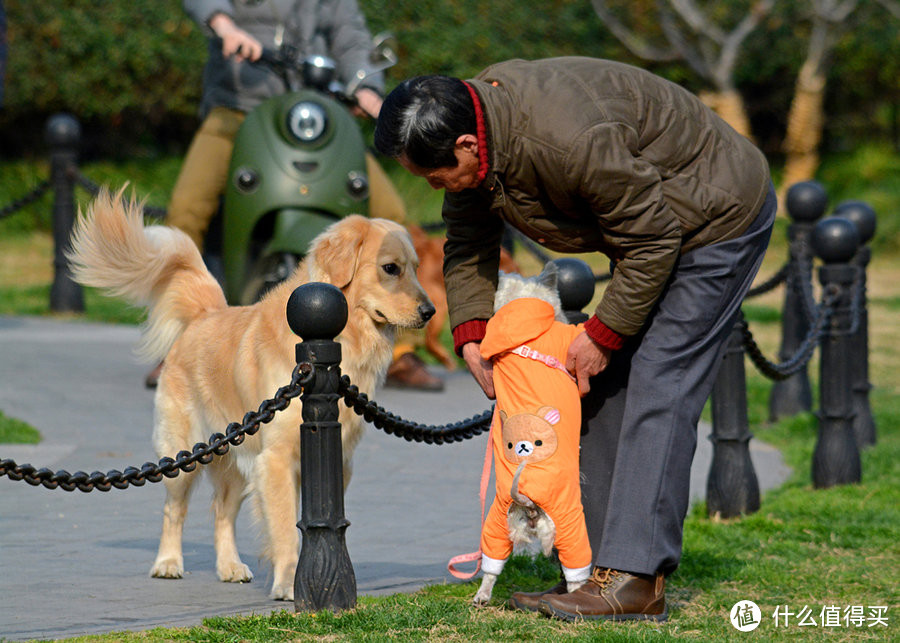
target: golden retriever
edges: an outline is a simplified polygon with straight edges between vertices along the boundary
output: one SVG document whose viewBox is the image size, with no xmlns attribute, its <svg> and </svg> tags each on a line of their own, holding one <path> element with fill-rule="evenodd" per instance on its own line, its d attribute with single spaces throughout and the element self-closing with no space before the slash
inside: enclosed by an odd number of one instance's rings
<svg viewBox="0 0 900 643">
<path fill-rule="evenodd" d="M 295 287 L 310 281 L 326 282 L 340 288 L 348 301 L 348 323 L 338 338 L 342 346 L 342 372 L 370 396 L 390 363 L 396 327 L 423 327 L 435 310 L 416 278 L 418 262 L 409 234 L 396 222 L 353 215 L 334 223 L 312 242 L 309 252 L 292 277 L 251 306 L 228 307 L 222 289 L 204 265 L 199 251 L 187 235 L 169 226 L 144 226 L 141 208 L 103 190 L 76 224 L 69 258 L 75 278 L 82 284 L 98 287 L 148 309 L 148 316 L 138 353 L 151 362 L 166 358 L 156 393 L 153 441 L 159 457 L 172 457 L 241 418 L 291 380 L 295 345 L 299 340 L 288 327 L 285 314 L 287 300 Z M 213 486 L 214 535 L 218 578 L 227 582 L 247 582 L 253 575 L 239 557 L 233 530 L 244 495 L 252 495 L 266 541 L 264 555 L 273 565 L 272 599 L 292 600 L 299 545 L 297 524 L 301 406 L 299 398 L 256 434 L 207 466 Z M 201 469 L 167 480 L 161 543 L 150 576 L 177 579 L 183 576 L 182 531 L 190 491 Z M 342 403 L 339 419 L 342 425 L 344 487 L 350 480 L 352 455 L 363 429 L 361 418 Z"/>
</svg>

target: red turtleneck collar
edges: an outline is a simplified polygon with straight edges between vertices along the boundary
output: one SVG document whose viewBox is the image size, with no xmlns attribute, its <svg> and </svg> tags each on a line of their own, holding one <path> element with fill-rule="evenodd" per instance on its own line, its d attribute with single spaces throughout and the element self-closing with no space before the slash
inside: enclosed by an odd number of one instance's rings
<svg viewBox="0 0 900 643">
<path fill-rule="evenodd" d="M 477 178 L 480 184 L 485 178 L 488 171 L 488 155 L 486 129 L 481 103 L 474 89 L 467 82 L 462 81 L 466 87 L 471 97 L 473 103 L 476 119 L 476 129 L 478 149 L 479 167 Z"/>
</svg>

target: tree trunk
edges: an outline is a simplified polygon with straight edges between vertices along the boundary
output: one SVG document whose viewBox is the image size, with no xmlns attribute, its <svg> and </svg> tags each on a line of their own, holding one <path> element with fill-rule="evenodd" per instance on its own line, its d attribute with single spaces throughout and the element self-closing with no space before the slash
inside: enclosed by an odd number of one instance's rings
<svg viewBox="0 0 900 643">
<path fill-rule="evenodd" d="M 786 156 L 784 178 L 782 182 L 782 191 L 797 182 L 813 179 L 819 164 L 818 146 L 821 140 L 824 121 L 824 97 L 826 81 L 825 74 L 820 72 L 818 64 L 807 62 L 801 69 L 797 79 L 794 96 L 790 108 L 784 145 Z"/>
<path fill-rule="evenodd" d="M 714 111 L 734 129 L 739 133 L 752 141 L 753 139 L 751 126 L 747 116 L 742 96 L 736 89 L 720 91 L 703 91 L 699 93 L 700 100 Z"/>
</svg>

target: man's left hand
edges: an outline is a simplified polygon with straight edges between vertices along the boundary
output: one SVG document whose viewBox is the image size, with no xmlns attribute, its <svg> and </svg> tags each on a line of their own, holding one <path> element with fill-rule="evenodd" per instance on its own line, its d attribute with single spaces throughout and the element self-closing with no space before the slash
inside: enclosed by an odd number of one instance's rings
<svg viewBox="0 0 900 643">
<path fill-rule="evenodd" d="M 566 361 L 566 369 L 574 374 L 576 378 L 580 394 L 583 398 L 590 390 L 589 378 L 605 370 L 609 363 L 611 350 L 597 344 L 585 332 L 581 332 L 572 342 L 568 349 Z"/>
</svg>

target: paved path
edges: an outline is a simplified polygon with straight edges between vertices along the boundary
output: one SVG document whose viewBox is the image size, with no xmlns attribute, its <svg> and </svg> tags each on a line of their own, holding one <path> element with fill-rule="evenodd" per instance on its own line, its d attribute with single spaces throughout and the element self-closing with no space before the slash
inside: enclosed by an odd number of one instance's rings
<svg viewBox="0 0 900 643">
<path fill-rule="evenodd" d="M 53 491 L 1 478 L 0 491 L 0 640 L 65 638 L 85 634 L 199 624 L 205 616 L 262 613 L 294 607 L 266 598 L 272 575 L 258 558 L 254 526 L 246 509 L 238 520 L 238 546 L 256 578 L 251 584 L 221 583 L 215 578 L 208 482 L 197 485 L 184 533 L 186 578 L 178 581 L 152 579 L 147 575 L 157 548 L 164 490 L 161 484 L 104 492 Z M 135 328 L 49 319 L 0 317 L 0 407 L 7 415 L 23 419 L 40 430 L 44 439 L 39 446 L 0 445 L 0 457 L 53 469 L 105 471 L 156 460 L 150 441 L 153 395 L 142 386 L 147 367 L 136 362 L 131 353 L 139 334 Z M 450 556 L 478 547 L 478 484 L 487 435 L 460 443 L 436 446 L 406 442 L 369 427 L 354 457 L 354 477 L 346 495 L 347 543 L 360 594 L 374 595 L 414 590 L 428 583 L 454 582 L 444 568 Z M 478 415 L 489 405 L 466 372 L 447 373 L 447 390 L 441 394 L 383 390 L 375 397 L 382 406 L 406 418 L 436 425 Z M 762 489 L 781 484 L 788 472 L 776 450 L 755 442 L 751 451 Z M 711 452 L 709 440 L 701 438 L 693 470 L 692 497 L 703 497 Z"/>
</svg>

